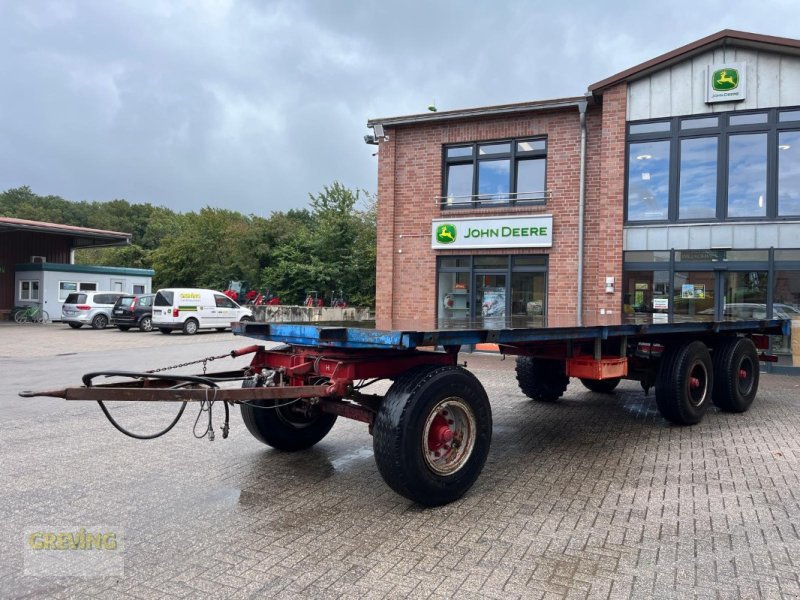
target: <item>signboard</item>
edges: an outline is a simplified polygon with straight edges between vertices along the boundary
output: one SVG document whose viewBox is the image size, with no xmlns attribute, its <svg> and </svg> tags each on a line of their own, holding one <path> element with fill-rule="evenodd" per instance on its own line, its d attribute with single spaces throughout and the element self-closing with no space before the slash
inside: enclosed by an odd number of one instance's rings
<svg viewBox="0 0 800 600">
<path fill-rule="evenodd" d="M 668 310 L 669 306 L 669 298 L 653 298 L 652 302 L 654 310 Z"/>
<path fill-rule="evenodd" d="M 432 238 L 431 247 L 435 249 L 454 249 L 515 248 L 552 247 L 552 215 L 537 215 L 535 216 L 518 216 L 456 219 L 436 219 L 432 221 Z"/>
<path fill-rule="evenodd" d="M 746 99 L 746 63 L 737 62 L 731 63 L 712 65 L 707 68 L 706 79 L 706 103 L 713 103 L 735 101 L 741 101 Z"/>
</svg>

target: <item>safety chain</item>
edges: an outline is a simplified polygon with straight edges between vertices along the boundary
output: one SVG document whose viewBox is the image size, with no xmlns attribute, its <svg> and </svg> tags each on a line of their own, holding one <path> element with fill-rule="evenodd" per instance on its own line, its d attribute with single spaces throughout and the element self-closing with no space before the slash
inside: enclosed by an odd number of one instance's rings
<svg viewBox="0 0 800 600">
<path fill-rule="evenodd" d="M 211 356 L 196 360 L 177 364 L 145 371 L 147 373 L 156 373 L 188 366 L 201 363 L 203 364 L 203 375 L 206 375 L 207 363 L 218 359 L 227 358 L 231 356 L 230 352 L 229 353 L 216 356 Z"/>
</svg>

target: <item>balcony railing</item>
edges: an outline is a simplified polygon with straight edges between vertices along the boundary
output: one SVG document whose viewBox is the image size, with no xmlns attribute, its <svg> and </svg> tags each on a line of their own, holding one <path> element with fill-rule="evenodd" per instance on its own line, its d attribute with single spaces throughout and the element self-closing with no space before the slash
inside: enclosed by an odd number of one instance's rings
<svg viewBox="0 0 800 600">
<path fill-rule="evenodd" d="M 541 191 L 507 192 L 502 193 L 459 196 L 452 195 L 436 197 L 435 200 L 438 207 L 444 210 L 449 209 L 488 208 L 494 207 L 546 205 L 552 197 L 551 190 Z"/>
</svg>

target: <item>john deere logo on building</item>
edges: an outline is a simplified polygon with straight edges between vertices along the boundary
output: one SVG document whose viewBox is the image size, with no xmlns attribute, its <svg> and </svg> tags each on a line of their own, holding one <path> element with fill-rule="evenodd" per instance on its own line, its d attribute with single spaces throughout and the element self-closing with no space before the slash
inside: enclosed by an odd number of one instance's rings
<svg viewBox="0 0 800 600">
<path fill-rule="evenodd" d="M 739 73 L 737 69 L 731 68 L 715 70 L 712 77 L 712 86 L 715 91 L 729 91 L 737 88 L 739 84 Z"/>
<path fill-rule="evenodd" d="M 451 224 L 442 224 L 437 227 L 436 234 L 436 240 L 440 243 L 445 244 L 449 244 L 455 242 L 457 237 L 457 231 L 455 226 Z"/>
</svg>

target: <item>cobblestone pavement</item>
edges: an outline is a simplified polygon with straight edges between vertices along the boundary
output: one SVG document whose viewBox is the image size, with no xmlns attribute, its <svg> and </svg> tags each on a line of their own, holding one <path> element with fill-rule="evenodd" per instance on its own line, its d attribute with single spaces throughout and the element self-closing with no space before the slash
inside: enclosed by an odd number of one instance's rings
<svg viewBox="0 0 800 600">
<path fill-rule="evenodd" d="M 623 382 L 615 395 L 594 394 L 572 382 L 563 401 L 552 405 L 529 402 L 515 386 L 512 360 L 473 355 L 465 358 L 488 391 L 494 410 L 494 437 L 488 461 L 474 488 L 462 500 L 438 509 L 421 509 L 384 486 L 372 458 L 371 438 L 363 424 L 340 419 L 330 435 L 310 451 L 290 454 L 270 450 L 251 437 L 236 414 L 229 440 L 199 441 L 191 437 L 194 410 L 166 437 L 146 443 L 128 439 L 112 430 L 95 405 L 45 400 L 48 410 L 27 412 L 7 382 L 31 372 L 31 385 L 48 387 L 48 371 L 41 358 L 0 359 L 5 381 L 0 399 L 0 598 L 191 598 L 377 598 L 390 597 L 435 598 L 798 598 L 800 587 L 800 378 L 763 375 L 760 395 L 750 412 L 736 416 L 713 411 L 697 427 L 671 427 L 656 414 L 655 402 L 634 383 Z M 113 578 L 37 578 L 23 575 L 24 529 L 41 524 L 74 528 L 102 523 L 124 530 L 124 576 Z M 113 351 L 74 355 L 76 375 L 99 366 L 144 366 L 164 349 Z M 125 424 L 152 431 L 163 425 L 175 407 L 116 407 Z M 226 335 L 179 348 L 213 353 L 239 346 Z"/>
</svg>

